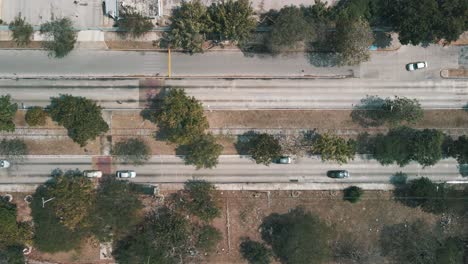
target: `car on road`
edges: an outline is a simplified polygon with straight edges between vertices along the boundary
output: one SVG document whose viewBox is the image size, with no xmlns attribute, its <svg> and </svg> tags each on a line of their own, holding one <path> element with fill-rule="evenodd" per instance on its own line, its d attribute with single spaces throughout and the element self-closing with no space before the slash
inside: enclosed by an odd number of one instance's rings
<svg viewBox="0 0 468 264">
<path fill-rule="evenodd" d="M 116 177 L 121 178 L 135 178 L 136 176 L 136 172 L 132 170 L 121 170 L 116 172 Z"/>
<path fill-rule="evenodd" d="M 8 168 L 10 167 L 10 163 L 6 160 L 0 160 L 0 168 Z"/>
<path fill-rule="evenodd" d="M 83 176 L 91 178 L 101 178 L 102 176 L 102 172 L 98 170 L 87 170 L 83 171 Z"/>
<path fill-rule="evenodd" d="M 348 178 L 349 176 L 349 172 L 345 170 L 331 170 L 327 172 L 327 176 L 331 178 L 340 178 L 338 179 L 344 178 Z"/>
<path fill-rule="evenodd" d="M 292 162 L 292 158 L 288 156 L 282 156 L 272 161 L 275 163 L 280 164 L 290 164 Z"/>
<path fill-rule="evenodd" d="M 420 62 L 410 63 L 406 65 L 406 69 L 409 71 L 412 71 L 424 68 L 427 68 L 427 62 L 423 61 L 424 62 Z"/>
</svg>

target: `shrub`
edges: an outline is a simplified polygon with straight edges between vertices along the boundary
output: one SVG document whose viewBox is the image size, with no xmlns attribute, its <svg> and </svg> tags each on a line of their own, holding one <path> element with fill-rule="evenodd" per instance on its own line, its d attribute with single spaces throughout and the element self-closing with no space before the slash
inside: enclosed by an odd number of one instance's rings
<svg viewBox="0 0 468 264">
<path fill-rule="evenodd" d="M 345 189 L 344 190 L 344 195 L 343 199 L 352 203 L 355 203 L 359 201 L 363 193 L 363 190 L 360 188 L 356 186 L 352 186 Z"/>
<path fill-rule="evenodd" d="M 12 32 L 12 38 L 18 46 L 24 46 L 30 43 L 31 41 L 31 37 L 33 33 L 33 27 L 28 23 L 20 16 L 20 15 L 16 17 L 14 21 L 13 21 L 9 24 L 9 28 Z"/>
<path fill-rule="evenodd" d="M 42 109 L 41 107 L 36 106 L 27 110 L 25 117 L 25 119 L 28 125 L 33 126 L 41 126 L 45 125 L 46 122 L 47 112 Z"/>
<path fill-rule="evenodd" d="M 148 161 L 151 155 L 151 149 L 143 140 L 135 138 L 131 138 L 124 141 L 122 141 L 115 144 L 112 151 L 112 155 L 118 160 L 124 163 L 129 163 L 135 165 L 141 165 L 145 162 Z"/>
</svg>

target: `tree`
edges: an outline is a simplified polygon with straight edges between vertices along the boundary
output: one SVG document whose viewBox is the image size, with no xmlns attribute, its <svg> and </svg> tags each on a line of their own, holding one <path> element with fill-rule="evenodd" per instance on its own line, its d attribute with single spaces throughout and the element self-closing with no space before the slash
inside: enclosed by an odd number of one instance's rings
<svg viewBox="0 0 468 264">
<path fill-rule="evenodd" d="M 331 258 L 331 250 L 328 244 L 331 234 L 331 229 L 317 217 L 297 208 L 288 213 L 282 215 L 274 213 L 264 219 L 261 227 L 262 239 L 271 246 L 276 256 L 280 259 L 282 263 L 289 264 L 310 264 L 312 259 L 314 263 L 325 263 Z"/>
<path fill-rule="evenodd" d="M 113 255 L 118 263 L 136 263 L 159 264 L 171 264 L 184 263 L 189 253 L 189 248 L 191 248 L 191 235 L 190 224 L 185 217 L 165 207 L 162 207 L 155 211 L 151 212 L 147 215 L 145 220 L 140 227 L 127 237 L 118 241 L 117 246 L 113 251 Z"/>
<path fill-rule="evenodd" d="M 56 216 L 65 227 L 72 230 L 89 225 L 89 216 L 94 205 L 95 201 L 95 192 L 93 184 L 90 179 L 83 176 L 80 171 L 69 171 L 65 173 L 59 172 L 46 184 L 48 196 L 55 198 L 51 202 L 50 206 L 53 208 Z"/>
<path fill-rule="evenodd" d="M 196 247 L 206 253 L 213 251 L 217 244 L 221 241 L 222 237 L 222 236 L 221 232 L 217 229 L 209 225 L 204 225 L 199 228 Z"/>
<path fill-rule="evenodd" d="M 453 264 L 463 263 L 464 259 L 464 244 L 463 240 L 457 237 L 448 237 L 443 243 L 437 250 L 436 253 L 436 263 L 440 263 Z"/>
<path fill-rule="evenodd" d="M 184 191 L 182 195 L 179 200 L 182 206 L 188 210 L 192 214 L 198 217 L 203 221 L 208 222 L 215 218 L 220 216 L 220 210 L 216 203 L 215 199 L 216 193 L 215 194 L 216 189 L 214 185 L 206 181 L 200 180 L 193 180 L 185 182 Z"/>
<path fill-rule="evenodd" d="M 26 111 L 25 119 L 28 125 L 33 126 L 44 126 L 46 123 L 47 112 L 42 109 L 44 108 L 37 106 L 30 108 Z"/>
<path fill-rule="evenodd" d="M 111 238 L 115 240 L 125 235 L 137 225 L 140 219 L 138 212 L 143 206 L 136 193 L 132 189 L 131 183 L 118 180 L 113 177 L 109 177 L 101 180 L 97 193 L 95 208 L 94 212 L 91 217 L 93 224 L 93 233 L 101 240 L 107 241 Z"/>
<path fill-rule="evenodd" d="M 13 245 L 3 248 L 0 247 L 0 264 L 24 264 L 25 260 L 23 252 L 24 247 L 20 245 Z"/>
<path fill-rule="evenodd" d="M 461 164 L 468 164 L 468 137 L 464 135 L 462 135 L 456 140 L 454 142 L 452 146 L 453 149 L 449 152 L 452 152 L 452 156 L 457 159 L 458 163 Z"/>
<path fill-rule="evenodd" d="M 370 59 L 370 53 L 369 48 L 374 41 L 373 34 L 369 24 L 366 20 L 360 18 L 356 19 L 345 19 L 343 18 L 338 20 L 336 27 L 335 44 L 335 50 L 339 55 L 339 59 L 338 63 L 341 65 L 357 65 Z"/>
<path fill-rule="evenodd" d="M 107 132 L 109 128 L 107 124 L 101 116 L 101 112 L 102 108 L 96 105 L 96 103 L 83 97 L 77 97 L 70 95 L 62 95 L 59 97 L 55 97 L 51 98 L 51 103 L 49 107 L 49 113 L 52 119 L 66 128 L 71 139 L 82 147 L 86 145 L 88 140 L 92 140 L 103 133 Z"/>
<path fill-rule="evenodd" d="M 271 250 L 269 249 L 262 243 L 250 240 L 251 239 L 245 239 L 240 245 L 240 251 L 242 255 L 243 258 L 248 261 L 249 264 L 267 264 L 271 263 L 271 259 L 272 255 Z"/>
<path fill-rule="evenodd" d="M 151 155 L 151 149 L 143 140 L 135 138 L 131 138 L 124 141 L 117 142 L 114 146 L 112 150 L 112 155 L 118 160 L 126 164 L 141 165 L 145 162 L 148 161 Z"/>
<path fill-rule="evenodd" d="M 33 33 L 33 28 L 30 24 L 25 21 L 26 20 L 19 15 L 9 24 L 9 28 L 12 32 L 12 39 L 17 45 L 18 46 L 24 46 L 28 45 L 31 41 L 31 37 Z"/>
<path fill-rule="evenodd" d="M 19 139 L 13 139 L 9 140 L 5 139 L 0 140 L 0 155 L 12 160 L 20 160 L 24 158 L 28 153 L 28 149 L 26 144 L 23 140 Z"/>
<path fill-rule="evenodd" d="M 311 38 L 313 34 L 313 28 L 307 24 L 302 11 L 298 7 L 294 6 L 285 6 L 280 10 L 278 15 L 273 24 L 268 41 L 269 48 L 271 52 L 276 53 L 284 51 L 293 48 L 295 48 L 298 43 L 305 41 Z"/>
<path fill-rule="evenodd" d="M 166 134 L 169 141 L 180 144 L 187 144 L 191 142 L 196 138 L 202 135 L 209 126 L 206 118 L 204 115 L 202 104 L 193 97 L 188 97 L 183 89 L 175 89 L 170 91 L 168 95 L 164 97 L 160 111 L 156 115 L 156 120 L 160 128 L 163 132 L 162 133 Z"/>
<path fill-rule="evenodd" d="M 56 20 L 42 24 L 40 28 L 40 33 L 46 36 L 48 40 L 43 43 L 43 47 L 49 51 L 49 55 L 58 58 L 62 58 L 72 51 L 76 42 L 76 33 L 74 30 L 72 22 L 69 18 L 61 18 L 63 19 Z"/>
<path fill-rule="evenodd" d="M 357 203 L 360 199 L 363 193 L 364 193 L 362 189 L 356 186 L 351 186 L 345 189 L 344 190 L 344 195 L 343 199 L 352 203 Z"/>
<path fill-rule="evenodd" d="M 259 134 L 254 134 L 249 140 L 247 153 L 255 160 L 257 164 L 269 165 L 274 159 L 278 158 L 281 154 L 281 147 L 278 139 L 273 136 L 266 133 Z"/>
<path fill-rule="evenodd" d="M 396 197 L 397 195 L 399 201 L 411 207 L 421 207 L 425 211 L 433 213 L 442 213 L 447 211 L 449 202 L 447 198 L 449 190 L 447 188 L 444 184 L 437 184 L 433 182 L 427 178 L 423 177 L 418 179 L 414 180 L 408 182 L 407 185 L 398 187 L 395 191 Z"/>
<path fill-rule="evenodd" d="M 15 129 L 14 119 L 16 114 L 17 108 L 18 108 L 16 103 L 12 103 L 10 95 L 2 95 L 4 96 L 0 96 L 0 131 L 13 132 Z"/>
<path fill-rule="evenodd" d="M 205 168 L 211 168 L 215 167 L 218 163 L 218 158 L 221 154 L 223 150 L 223 146 L 216 143 L 216 138 L 210 133 L 208 134 L 204 134 L 198 137 L 191 142 L 187 147 L 187 153 L 184 157 L 186 165 L 195 165 L 196 169 Z"/>
<path fill-rule="evenodd" d="M 396 96 L 393 100 L 387 97 L 382 105 L 382 114 L 381 118 L 393 125 L 399 124 L 404 121 L 408 123 L 415 123 L 423 118 L 424 113 L 419 102 L 415 99 L 411 99 L 404 97 L 400 97 Z"/>
<path fill-rule="evenodd" d="M 229 0 L 224 2 L 213 3 L 208 9 L 208 15 L 210 22 L 210 27 L 212 28 L 212 32 L 219 35 L 222 39 L 227 39 L 237 43 L 246 41 L 250 37 L 251 33 L 255 28 L 256 24 L 255 20 L 252 16 L 253 14 L 253 10 L 249 1 L 250 0 L 236 0 L 238 1 Z"/>
<path fill-rule="evenodd" d="M 400 0 L 396 1 L 390 0 L 385 0 L 381 2 L 381 7 L 383 18 L 398 32 L 400 42 L 405 45 L 407 44 L 418 45 L 422 43 L 427 44 L 444 39 L 447 43 L 458 39 L 461 33 L 467 29 L 468 6 L 468 2 L 463 0 L 449 1 L 425 0 Z"/>
<path fill-rule="evenodd" d="M 0 237 L 0 249 L 3 248 L 14 245 L 19 245 L 23 244 L 29 240 L 31 236 L 30 228 L 24 223 L 17 223 L 16 219 L 17 215 L 17 210 L 16 205 L 11 203 L 0 197 L 0 234 L 2 234 Z"/>
<path fill-rule="evenodd" d="M 346 141 L 346 140 L 340 137 L 333 135 L 328 134 L 324 134 L 319 136 L 317 140 L 313 144 L 312 149 L 313 153 L 320 154 L 322 161 L 326 161 L 331 160 L 338 162 L 340 164 L 347 163 L 349 159 L 353 159 L 356 152 L 355 141 L 351 140 Z"/>
<path fill-rule="evenodd" d="M 382 249 L 383 255 L 392 257 L 395 262 L 403 264 L 436 264 L 436 251 L 440 240 L 438 237 L 427 223 L 421 221 L 417 221 L 412 223 L 402 223 L 384 227 L 381 233 L 380 240 L 380 244 Z"/>
<path fill-rule="evenodd" d="M 150 31 L 153 27 L 153 23 L 147 18 L 133 8 L 134 7 L 124 6 L 119 13 L 119 19 L 117 20 L 117 24 L 120 30 L 125 31 L 125 33 L 131 33 L 132 37 L 137 38 L 141 36 Z"/>
<path fill-rule="evenodd" d="M 191 53 L 203 51 L 203 44 L 205 40 L 205 34 L 211 32 L 207 20 L 207 7 L 198 0 L 188 2 L 183 1 L 180 6 L 173 10 L 172 16 L 170 17 L 171 25 L 170 31 L 166 36 L 168 44 L 172 47 L 185 49 Z"/>
</svg>

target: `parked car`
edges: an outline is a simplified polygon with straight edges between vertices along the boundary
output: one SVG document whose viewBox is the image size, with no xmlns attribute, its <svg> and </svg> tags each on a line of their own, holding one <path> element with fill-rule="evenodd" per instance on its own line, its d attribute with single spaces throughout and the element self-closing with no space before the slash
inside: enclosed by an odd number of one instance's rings
<svg viewBox="0 0 468 264">
<path fill-rule="evenodd" d="M 121 178 L 135 178 L 136 176 L 136 172 L 131 170 L 121 170 L 116 172 L 116 177 Z"/>
<path fill-rule="evenodd" d="M 10 167 L 10 163 L 6 160 L 0 160 L 0 168 L 8 168 Z"/>
<path fill-rule="evenodd" d="M 290 164 L 292 162 L 292 158 L 288 156 L 282 156 L 278 158 L 273 161 L 274 163 L 281 164 Z"/>
<path fill-rule="evenodd" d="M 406 69 L 409 71 L 412 71 L 424 68 L 427 68 L 427 62 L 423 61 L 424 62 L 420 62 L 410 63 L 406 65 Z"/>
<path fill-rule="evenodd" d="M 331 178 L 348 178 L 349 176 L 349 175 L 348 171 L 344 170 L 331 170 L 327 172 L 327 176 Z"/>
<path fill-rule="evenodd" d="M 101 178 L 102 176 L 102 172 L 98 170 L 87 170 L 83 171 L 83 176 L 91 178 Z"/>
</svg>

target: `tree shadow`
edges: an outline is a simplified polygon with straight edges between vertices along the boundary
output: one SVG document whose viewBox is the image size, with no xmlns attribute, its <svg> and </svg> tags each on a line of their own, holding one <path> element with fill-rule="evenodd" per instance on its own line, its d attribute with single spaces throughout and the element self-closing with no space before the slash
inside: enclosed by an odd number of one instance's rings
<svg viewBox="0 0 468 264">
<path fill-rule="evenodd" d="M 468 112 L 468 103 L 466 104 L 462 107 L 462 109 L 463 111 Z"/>
<path fill-rule="evenodd" d="M 468 177 L 468 164 L 460 164 L 457 166 L 459 171 L 460 175 L 462 175 L 462 177 Z"/>
<path fill-rule="evenodd" d="M 248 153 L 249 148 L 250 144 L 250 140 L 255 137 L 258 133 L 254 131 L 250 130 L 252 131 L 248 131 L 242 134 L 237 136 L 237 140 L 235 144 L 235 148 L 239 155 L 247 155 Z"/>
<path fill-rule="evenodd" d="M 391 34 L 381 31 L 375 31 L 373 32 L 374 38 L 374 42 L 373 44 L 378 48 L 386 48 L 390 46 L 393 40 Z"/>
<path fill-rule="evenodd" d="M 359 124 L 364 127 L 375 127 L 383 125 L 385 121 L 382 117 L 382 107 L 385 101 L 385 100 L 377 96 L 366 96 L 366 98 L 362 99 L 359 104 L 354 107 L 351 113 L 351 117 L 353 121 Z"/>
<path fill-rule="evenodd" d="M 359 134 L 356 139 L 356 152 L 362 156 L 360 157 L 367 159 L 371 159 L 371 155 L 375 152 L 375 137 L 366 132 Z"/>
</svg>

